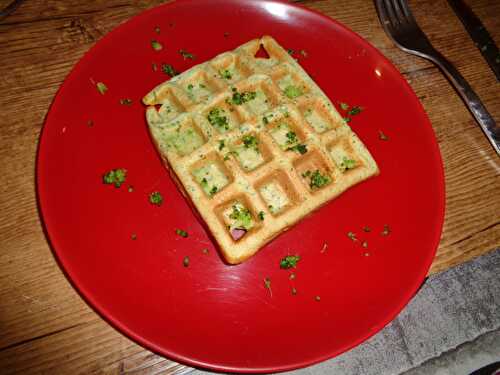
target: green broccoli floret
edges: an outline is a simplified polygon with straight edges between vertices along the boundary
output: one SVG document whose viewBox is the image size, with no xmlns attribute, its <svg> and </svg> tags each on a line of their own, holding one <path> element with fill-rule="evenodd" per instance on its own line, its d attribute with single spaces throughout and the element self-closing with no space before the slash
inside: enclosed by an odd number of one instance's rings
<svg viewBox="0 0 500 375">
<path fill-rule="evenodd" d="M 154 192 L 153 192 L 149 195 L 149 199 L 150 203 L 157 206 L 161 206 L 163 203 L 163 198 L 160 192 L 156 191 Z"/>
<path fill-rule="evenodd" d="M 280 268 L 285 269 L 296 268 L 298 261 L 301 259 L 300 256 L 296 255 L 294 256 L 290 255 L 285 257 L 280 261 Z"/>
<path fill-rule="evenodd" d="M 104 184 L 112 184 L 117 188 L 118 188 L 124 183 L 126 179 L 127 173 L 126 169 L 120 168 L 112 170 L 111 170 L 104 174 L 102 178 Z"/>
</svg>

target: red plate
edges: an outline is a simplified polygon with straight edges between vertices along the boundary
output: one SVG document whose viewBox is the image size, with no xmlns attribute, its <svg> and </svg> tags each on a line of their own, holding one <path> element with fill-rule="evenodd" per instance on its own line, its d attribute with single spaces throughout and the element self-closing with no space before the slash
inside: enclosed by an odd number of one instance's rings
<svg viewBox="0 0 500 375">
<path fill-rule="evenodd" d="M 83 297 L 114 326 L 149 349 L 180 362 L 222 371 L 245 372 L 272 372 L 297 368 L 330 358 L 357 345 L 391 321 L 415 293 L 427 273 L 439 241 L 444 215 L 444 181 L 439 150 L 430 124 L 415 94 L 391 63 L 363 39 L 331 19 L 297 6 L 275 1 L 184 0 L 146 11 L 110 33 L 92 48 L 75 67 L 59 91 L 47 117 L 39 148 L 37 178 L 39 201 L 50 242 L 63 269 Z M 243 265 L 226 266 L 208 236 L 166 173 L 148 135 L 141 97 L 168 77 L 160 70 L 153 72 L 152 63 L 169 63 L 180 71 L 267 33 L 288 48 L 307 51 L 307 57 L 298 54 L 299 61 L 336 104 L 340 101 L 364 107 L 363 113 L 353 117 L 351 125 L 380 165 L 381 175 L 353 188 L 269 244 Z M 133 193 L 126 186 L 117 189 L 101 182 L 102 173 L 114 168 L 126 168 Z M 289 279 L 290 272 L 279 268 L 279 260 L 288 253 L 301 255 L 294 280 Z M 159 208 L 148 203 L 148 193 L 157 190 L 163 194 L 166 202 Z M 110 90 L 102 96 L 90 81 L 104 82 Z M 196 55 L 196 60 L 184 60 L 178 52 L 182 48 Z M 150 40 L 157 39 L 165 48 L 154 52 Z M 174 234 L 177 227 L 188 231 L 188 239 Z M 134 100 L 132 106 L 120 105 L 122 97 Z M 380 235 L 386 223 L 393 231 L 387 236 Z M 351 242 L 346 233 L 355 232 L 360 241 Z M 264 285 L 265 277 L 270 277 L 272 294 Z M 389 137 L 388 141 L 379 140 L 379 129 Z M 185 255 L 190 257 L 189 267 L 182 266 Z M 367 234 L 362 229 L 365 225 L 373 230 Z M 361 246 L 362 240 L 368 241 L 368 249 Z"/>
</svg>

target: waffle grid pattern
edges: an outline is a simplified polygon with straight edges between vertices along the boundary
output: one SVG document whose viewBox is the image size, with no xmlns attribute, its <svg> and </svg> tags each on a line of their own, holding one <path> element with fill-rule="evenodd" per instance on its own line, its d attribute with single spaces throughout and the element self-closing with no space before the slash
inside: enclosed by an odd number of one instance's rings
<svg viewBox="0 0 500 375">
<path fill-rule="evenodd" d="M 155 88 L 143 100 L 148 107 L 147 118 L 151 134 L 167 168 L 183 193 L 195 207 L 219 245 L 226 260 L 230 263 L 241 263 L 273 238 L 310 213 L 350 187 L 378 173 L 378 167 L 368 151 L 335 109 L 328 98 L 293 58 L 272 37 L 264 36 L 198 65 Z M 239 208 L 246 210 L 244 229 L 235 237 L 235 215 L 230 213 Z M 268 57 L 256 57 L 263 48 Z"/>
</svg>

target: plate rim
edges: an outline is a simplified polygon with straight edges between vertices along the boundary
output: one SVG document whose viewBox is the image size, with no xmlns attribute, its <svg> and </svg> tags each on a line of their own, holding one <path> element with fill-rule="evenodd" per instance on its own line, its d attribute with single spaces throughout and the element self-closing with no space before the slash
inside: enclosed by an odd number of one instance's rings
<svg viewBox="0 0 500 375">
<path fill-rule="evenodd" d="M 181 3 L 197 4 L 197 0 L 177 0 L 144 10 L 120 23 L 96 42 L 83 54 L 65 77 L 53 98 L 48 108 L 38 140 L 36 155 L 35 178 L 36 201 L 41 225 L 51 251 L 61 271 L 72 286 L 92 310 L 121 334 L 149 350 L 162 356 L 166 359 L 188 366 L 214 371 L 248 373 L 284 372 L 306 367 L 334 358 L 356 347 L 373 336 L 394 320 L 397 315 L 405 308 L 423 284 L 437 252 L 442 233 L 445 216 L 446 198 L 444 164 L 434 128 L 422 104 L 409 84 L 396 66 L 386 56 L 367 40 L 337 20 L 315 10 L 296 3 L 291 3 L 285 0 L 239 0 L 249 3 L 274 3 L 284 5 L 302 12 L 311 13 L 316 17 L 333 24 L 338 28 L 350 35 L 368 49 L 390 67 L 398 78 L 399 83 L 409 95 L 413 104 L 418 108 L 422 115 L 423 123 L 431 137 L 432 155 L 435 163 L 436 171 L 440 178 L 436 182 L 439 195 L 437 211 L 439 215 L 433 240 L 423 266 L 418 274 L 417 280 L 411 288 L 407 288 L 404 296 L 389 314 L 376 325 L 348 345 L 327 354 L 318 355 L 313 358 L 301 360 L 279 366 L 257 367 L 241 367 L 219 364 L 207 361 L 195 360 L 174 350 L 158 346 L 139 334 L 136 333 L 119 320 L 104 306 L 93 298 L 92 294 L 78 282 L 78 278 L 65 265 L 63 253 L 57 250 L 54 237 L 50 235 L 50 227 L 47 210 L 41 196 L 46 194 L 41 186 L 44 179 L 42 171 L 45 165 L 49 164 L 42 150 L 47 140 L 47 128 L 53 113 L 53 107 L 66 90 L 69 78 L 80 70 L 86 57 L 92 53 L 99 45 L 108 41 L 123 27 L 163 8 L 174 7 Z M 232 5 L 231 0 L 220 0 Z"/>
</svg>

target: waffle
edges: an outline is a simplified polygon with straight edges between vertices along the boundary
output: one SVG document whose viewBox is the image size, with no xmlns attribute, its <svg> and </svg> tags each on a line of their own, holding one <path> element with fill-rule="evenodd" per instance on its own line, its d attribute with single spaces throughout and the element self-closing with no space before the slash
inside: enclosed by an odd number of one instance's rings
<svg viewBox="0 0 500 375">
<path fill-rule="evenodd" d="M 249 258 L 267 243 L 301 219 L 354 185 L 378 173 L 377 164 L 363 144 L 341 117 L 327 97 L 295 60 L 271 37 L 265 36 L 246 43 L 232 51 L 220 54 L 211 60 L 195 66 L 181 74 L 157 86 L 142 99 L 147 106 L 146 117 L 154 143 L 174 181 L 205 223 L 228 263 L 237 264 Z M 267 56 L 260 57 L 263 48 Z"/>
</svg>

